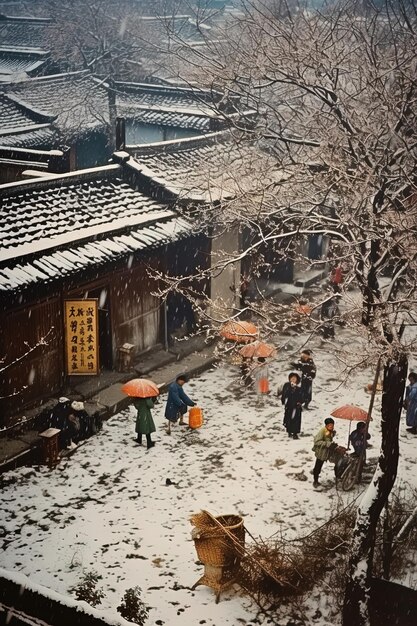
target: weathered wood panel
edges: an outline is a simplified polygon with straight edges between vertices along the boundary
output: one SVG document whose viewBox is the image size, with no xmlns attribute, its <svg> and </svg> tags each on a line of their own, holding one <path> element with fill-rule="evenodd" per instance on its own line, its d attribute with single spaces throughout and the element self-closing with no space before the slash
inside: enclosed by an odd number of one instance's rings
<svg viewBox="0 0 417 626">
<path fill-rule="evenodd" d="M 159 343 L 161 335 L 161 307 L 159 298 L 151 294 L 157 291 L 157 283 L 149 275 L 145 266 L 141 265 L 113 276 L 111 287 L 112 317 L 113 322 L 114 344 L 115 348 L 127 342 L 135 345 L 137 353 Z"/>
<path fill-rule="evenodd" d="M 35 404 L 47 395 L 53 393 L 61 387 L 63 375 L 63 350 L 61 299 L 57 296 L 39 304 L 29 304 L 20 309 L 11 311 L 2 319 L 2 326 L 0 354 L 4 360 L 3 366 L 8 365 L 7 369 L 2 373 L 0 381 L 0 410 L 3 415 L 8 415 L 31 404 Z M 37 345 L 44 336 L 47 340 L 44 345 Z"/>
</svg>

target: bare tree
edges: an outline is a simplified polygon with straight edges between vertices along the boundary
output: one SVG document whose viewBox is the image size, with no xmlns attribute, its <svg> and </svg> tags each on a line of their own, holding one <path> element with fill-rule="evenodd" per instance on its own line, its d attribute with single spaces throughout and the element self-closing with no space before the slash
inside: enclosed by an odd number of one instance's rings
<svg viewBox="0 0 417 626">
<path fill-rule="evenodd" d="M 251 132 L 239 137 L 240 145 L 257 143 L 275 162 L 266 179 L 260 161 L 251 162 L 253 181 L 263 181 L 264 194 L 246 192 L 213 205 L 205 215 L 209 223 L 237 224 L 251 232 L 251 241 L 237 255 L 220 260 L 215 270 L 248 257 L 262 257 L 263 246 L 281 243 L 277 251 L 286 258 L 301 259 L 302 253 L 295 243 L 306 236 L 329 236 L 332 241 L 331 256 L 346 267 L 345 286 L 356 285 L 362 293 L 358 321 L 365 331 L 368 343 L 367 364 L 376 363 L 380 357 L 383 365 L 382 430 L 381 452 L 376 473 L 358 509 L 342 622 L 347 626 L 369 624 L 367 605 L 372 574 L 376 525 L 396 478 L 399 452 L 398 433 L 408 358 L 413 343 L 404 328 L 415 305 L 417 257 L 416 132 L 417 7 L 414 0 L 365 4 L 348 0 L 317 11 L 266 0 L 242 1 L 243 16 L 224 21 L 222 41 L 192 54 L 190 71 L 194 77 L 198 65 L 202 82 L 239 96 L 242 102 L 259 110 L 258 124 Z M 242 174 L 235 167 L 235 177 L 238 182 Z"/>
</svg>

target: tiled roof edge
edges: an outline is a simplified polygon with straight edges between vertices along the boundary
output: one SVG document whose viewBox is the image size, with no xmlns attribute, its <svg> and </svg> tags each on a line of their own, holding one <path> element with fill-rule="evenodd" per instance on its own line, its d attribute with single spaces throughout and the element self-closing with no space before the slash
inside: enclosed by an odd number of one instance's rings
<svg viewBox="0 0 417 626">
<path fill-rule="evenodd" d="M 126 146 L 126 151 L 135 151 L 139 154 L 148 154 L 154 152 L 160 152 L 161 150 L 168 151 L 172 148 L 175 150 L 188 149 L 193 147 L 197 147 L 201 145 L 206 145 L 219 139 L 227 136 L 231 132 L 228 130 L 220 130 L 222 131 L 217 131 L 187 138 L 183 138 L 172 140 L 147 144 L 132 145 L 130 144 Z"/>
<path fill-rule="evenodd" d="M 17 245 L 10 249 L 0 250 L 0 268 L 6 261 L 21 259 L 27 257 L 32 257 L 36 258 L 40 253 L 44 253 L 48 250 L 55 250 L 66 249 L 72 244 L 85 242 L 98 238 L 104 235 L 122 233 L 127 229 L 139 226 L 144 227 L 154 224 L 155 222 L 162 223 L 177 216 L 175 212 L 158 204 L 159 212 L 155 209 L 156 213 L 152 216 L 139 214 L 136 218 L 132 217 L 116 219 L 102 224 L 68 232 L 57 236 L 42 243 L 38 240 L 28 243 Z M 47 181 L 51 180 L 48 175 Z"/>
<path fill-rule="evenodd" d="M 34 23 L 43 24 L 52 23 L 52 18 L 38 17 L 33 17 L 31 16 L 27 17 L 13 16 L 9 16 L 4 14 L 0 14 L 0 22 L 19 23 Z"/>
<path fill-rule="evenodd" d="M 51 125 L 50 123 L 46 123 L 40 124 L 33 123 L 33 124 L 15 128 L 4 131 L 0 130 L 0 137 L 8 136 L 13 135 L 11 136 L 19 135 L 30 132 L 50 127 Z M 1 138 L 0 141 L 1 143 Z"/>
<path fill-rule="evenodd" d="M 195 195 L 189 194 L 185 197 L 181 198 L 177 187 L 169 185 L 158 173 L 134 158 L 123 161 L 123 169 L 125 176 L 129 177 L 129 173 L 133 175 L 135 179 L 141 181 L 141 188 L 145 187 L 146 192 L 160 202 L 169 204 L 174 202 L 178 205 L 189 205 L 191 202 L 197 205 L 206 204 L 206 199 L 199 194 Z"/>
<path fill-rule="evenodd" d="M 216 96 L 219 98 L 223 97 L 223 93 L 219 91 L 190 86 L 191 87 L 185 87 L 173 85 L 162 85 L 150 83 L 138 83 L 123 81 L 115 81 L 115 88 L 121 90 L 124 88 L 129 92 L 142 91 L 185 94 L 196 96 Z"/>
<path fill-rule="evenodd" d="M 36 48 L 5 45 L 0 45 L 0 54 L 5 52 L 20 55 L 33 55 L 37 56 L 46 57 L 50 56 L 50 52 L 40 48 Z"/>
<path fill-rule="evenodd" d="M 55 115 L 51 115 L 32 106 L 14 95 L 7 93 L 1 94 L 10 100 L 26 111 L 35 115 L 42 119 L 39 121 L 50 122 L 54 121 L 58 117 Z"/>
<path fill-rule="evenodd" d="M 57 174 L 47 179 L 41 177 L 27 181 L 19 181 L 0 185 L 0 195 L 13 195 L 19 192 L 29 191 L 44 187 L 60 181 L 71 181 L 90 180 L 96 177 L 100 174 L 114 174 L 121 171 L 121 166 L 118 164 L 111 164 L 109 165 L 103 166 L 61 174 Z"/>
<path fill-rule="evenodd" d="M 32 84 L 36 81 L 37 82 L 52 82 L 59 79 L 72 77 L 84 75 L 88 75 L 93 76 L 89 70 L 80 70 L 78 71 L 70 72 L 66 72 L 58 74 L 54 74 L 30 78 L 23 80 L 21 80 L 17 83 L 7 83 L 10 85 L 16 84 L 20 85 L 20 84 L 28 82 Z"/>
<path fill-rule="evenodd" d="M 63 150 L 58 149 L 46 150 L 41 150 L 29 148 L 23 148 L 17 147 L 15 148 L 7 146 L 2 146 L 0 143 L 0 157 L 3 150 L 9 152 L 14 150 L 17 154 L 22 153 L 22 155 L 31 154 L 42 157 L 55 156 L 63 156 L 64 153 Z"/>
</svg>

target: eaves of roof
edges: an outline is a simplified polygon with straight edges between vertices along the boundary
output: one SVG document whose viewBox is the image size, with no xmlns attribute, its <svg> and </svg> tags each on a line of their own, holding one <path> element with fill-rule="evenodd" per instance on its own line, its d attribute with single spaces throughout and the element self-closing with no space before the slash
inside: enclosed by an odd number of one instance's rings
<svg viewBox="0 0 417 626">
<path fill-rule="evenodd" d="M 0 269 L 0 295 L 18 291 L 33 286 L 38 283 L 45 283 L 55 281 L 75 274 L 88 268 L 99 267 L 104 264 L 117 261 L 150 249 L 157 248 L 184 237 L 189 236 L 193 225 L 185 219 L 173 214 L 165 220 L 157 223 L 133 227 L 130 231 L 112 236 L 79 244 L 68 245 L 64 248 L 48 252 L 32 259 L 12 264 L 7 264 Z"/>
<path fill-rule="evenodd" d="M 22 182 L 9 183 L 0 187 L 3 203 L 0 213 L 0 240 L 3 244 L 0 248 L 0 293 L 6 294 L 42 282 L 55 280 L 74 274 L 87 268 L 92 268 L 137 254 L 151 248 L 156 248 L 190 234 L 193 226 L 167 205 L 158 203 L 136 189 L 135 183 L 128 185 L 123 174 L 123 166 L 115 164 L 81 171 Z"/>
<path fill-rule="evenodd" d="M 134 162 L 129 166 L 134 167 L 145 177 L 152 188 L 159 189 L 163 198 L 163 191 L 175 197 L 177 204 L 223 202 L 247 195 L 261 194 L 266 186 L 282 180 L 283 172 L 277 170 L 275 158 L 263 150 L 260 145 L 252 140 L 252 136 L 241 132 L 237 134 L 228 130 L 188 138 L 138 146 L 126 146 L 126 150 L 134 156 Z M 262 175 L 254 178 L 254 162 Z"/>
<path fill-rule="evenodd" d="M 56 142 L 57 138 L 56 132 L 51 125 L 42 125 L 28 131 L 21 133 L 15 133 L 3 136 L 0 137 L 0 147 L 30 148 L 50 145 Z"/>
</svg>

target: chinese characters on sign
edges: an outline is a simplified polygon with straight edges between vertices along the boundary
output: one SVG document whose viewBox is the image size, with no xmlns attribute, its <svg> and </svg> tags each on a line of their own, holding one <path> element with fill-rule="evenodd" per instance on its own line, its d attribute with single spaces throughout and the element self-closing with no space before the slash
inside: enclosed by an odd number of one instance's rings
<svg viewBox="0 0 417 626">
<path fill-rule="evenodd" d="M 95 299 L 86 299 L 82 300 L 65 300 L 65 319 L 66 363 L 67 375 L 91 375 L 98 374 L 98 352 L 99 348 L 98 341 L 98 301 Z"/>
</svg>

